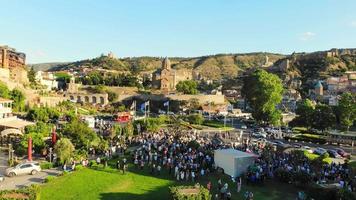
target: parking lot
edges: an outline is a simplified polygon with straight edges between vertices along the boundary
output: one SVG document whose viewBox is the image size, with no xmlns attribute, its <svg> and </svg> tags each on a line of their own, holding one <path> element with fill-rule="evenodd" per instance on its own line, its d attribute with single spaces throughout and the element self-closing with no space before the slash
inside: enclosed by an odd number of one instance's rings
<svg viewBox="0 0 356 200">
<path fill-rule="evenodd" d="M 46 177 L 50 175 L 55 176 L 62 172 L 58 170 L 49 169 L 51 170 L 43 170 L 40 172 L 34 175 L 24 175 L 12 177 L 11 178 L 4 176 L 5 180 L 2 182 L 0 182 L 0 190 L 15 189 L 17 189 L 37 183 L 42 183 Z M 5 174 L 5 171 L 8 167 L 7 161 L 8 157 L 6 153 L 4 151 L 0 151 L 0 174 L 3 175 Z"/>
</svg>

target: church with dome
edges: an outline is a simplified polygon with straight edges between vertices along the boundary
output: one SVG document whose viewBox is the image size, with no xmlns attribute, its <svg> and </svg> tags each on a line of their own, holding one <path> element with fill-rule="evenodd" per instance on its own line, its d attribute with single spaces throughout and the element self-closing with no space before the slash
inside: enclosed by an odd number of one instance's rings
<svg viewBox="0 0 356 200">
<path fill-rule="evenodd" d="M 170 60 L 166 57 L 162 62 L 162 67 L 153 73 L 152 82 L 153 88 L 161 90 L 162 93 L 167 94 L 174 92 L 176 89 L 176 85 L 181 81 L 187 80 L 191 80 L 193 77 L 192 72 L 193 71 L 184 69 L 180 70 L 172 69 Z"/>
</svg>

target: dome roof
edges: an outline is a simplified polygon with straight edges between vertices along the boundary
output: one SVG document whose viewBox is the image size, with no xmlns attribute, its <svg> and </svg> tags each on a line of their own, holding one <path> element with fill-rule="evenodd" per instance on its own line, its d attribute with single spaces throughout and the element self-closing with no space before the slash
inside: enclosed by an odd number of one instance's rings
<svg viewBox="0 0 356 200">
<path fill-rule="evenodd" d="M 322 84 L 322 83 L 323 82 L 319 81 L 315 84 L 315 88 L 319 88 L 323 87 Z"/>
</svg>

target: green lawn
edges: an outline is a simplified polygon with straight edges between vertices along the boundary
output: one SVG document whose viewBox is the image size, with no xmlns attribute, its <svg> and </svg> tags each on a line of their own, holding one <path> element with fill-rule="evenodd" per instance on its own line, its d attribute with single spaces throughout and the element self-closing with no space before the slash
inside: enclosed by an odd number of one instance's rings
<svg viewBox="0 0 356 200">
<path fill-rule="evenodd" d="M 311 153 L 307 152 L 309 151 L 304 151 L 304 155 L 310 160 L 313 160 L 320 157 L 321 156 L 313 153 Z M 323 161 L 329 164 L 333 163 L 332 162 L 332 159 L 329 157 L 325 158 L 324 157 Z"/>
<path fill-rule="evenodd" d="M 123 175 L 114 169 L 108 168 L 104 170 L 85 169 L 57 178 L 46 184 L 41 187 L 40 195 L 40 199 L 45 200 L 68 200 L 72 199 L 81 200 L 79 199 L 88 200 L 94 199 L 109 200 L 116 199 L 131 200 L 135 200 L 139 199 L 146 200 L 152 199 L 157 200 L 170 198 L 168 187 L 173 185 L 188 184 L 193 184 L 191 183 L 176 183 L 166 172 L 159 176 L 152 176 L 147 172 L 148 168 L 144 172 L 133 170 L 125 175 Z M 242 191 L 243 192 L 247 190 L 254 192 L 255 200 L 294 200 L 297 190 L 293 187 L 287 184 L 281 184 L 273 182 L 268 182 L 260 186 L 247 186 L 243 184 Z M 228 181 L 234 200 L 243 199 L 243 193 L 238 194 L 235 192 L 236 184 L 232 183 L 225 175 L 222 180 Z M 219 175 L 213 175 L 200 180 L 200 182 L 205 185 L 209 179 L 212 183 L 214 188 L 213 193 L 216 193 L 217 181 Z"/>
</svg>

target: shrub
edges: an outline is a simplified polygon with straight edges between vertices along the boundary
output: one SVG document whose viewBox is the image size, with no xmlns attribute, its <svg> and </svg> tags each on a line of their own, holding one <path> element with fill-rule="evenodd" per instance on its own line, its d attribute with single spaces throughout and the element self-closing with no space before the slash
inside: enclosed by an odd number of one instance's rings
<svg viewBox="0 0 356 200">
<path fill-rule="evenodd" d="M 40 163 L 40 165 L 41 169 L 50 169 L 54 167 L 54 164 L 49 162 L 44 162 Z"/>
<path fill-rule="evenodd" d="M 9 199 L 22 199 L 35 200 L 39 199 L 39 186 L 37 185 L 32 185 L 30 186 L 22 189 L 14 190 L 6 190 L 0 191 L 0 199 L 8 200 Z"/>
<path fill-rule="evenodd" d="M 199 124 L 199 125 L 203 123 L 204 119 L 204 117 L 200 114 L 191 114 L 193 115 L 188 115 L 186 118 L 187 121 L 192 124 Z"/>
<path fill-rule="evenodd" d="M 173 200 L 210 200 L 211 198 L 211 194 L 210 196 L 209 190 L 203 187 L 198 184 L 194 185 L 196 186 L 182 186 L 170 187 L 170 191 Z"/>
<path fill-rule="evenodd" d="M 84 167 L 81 165 L 77 165 L 75 168 L 75 170 L 82 170 Z"/>
<path fill-rule="evenodd" d="M 44 180 L 45 183 L 47 183 L 52 181 L 57 177 L 55 176 L 47 176 Z"/>
</svg>

